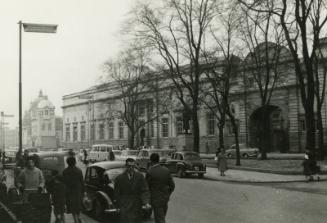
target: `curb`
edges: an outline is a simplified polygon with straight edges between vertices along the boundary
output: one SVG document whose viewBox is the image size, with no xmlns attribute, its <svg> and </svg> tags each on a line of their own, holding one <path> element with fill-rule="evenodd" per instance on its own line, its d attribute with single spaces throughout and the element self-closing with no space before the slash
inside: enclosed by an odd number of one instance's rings
<svg viewBox="0 0 327 223">
<path fill-rule="evenodd" d="M 272 170 L 260 169 L 248 167 L 236 166 L 230 166 L 227 168 L 237 170 L 253 171 L 254 172 L 267 173 L 271 174 L 288 175 L 303 175 L 302 171 L 284 171 Z M 207 168 L 208 167 L 215 168 L 218 166 L 216 164 L 210 163 L 206 163 Z M 327 171 L 325 170 L 324 170 L 320 172 L 320 175 L 327 175 Z"/>
<path fill-rule="evenodd" d="M 220 179 L 213 177 L 209 177 L 205 175 L 204 178 L 208 180 L 214 181 L 227 182 L 231 183 L 248 184 L 265 184 L 282 183 L 304 183 L 307 181 L 305 180 L 285 180 L 267 181 L 261 181 L 249 180 L 245 180 L 227 179 Z M 315 181 L 312 182 L 318 182 L 327 181 L 327 179 L 320 179 L 320 181 L 315 180 Z"/>
</svg>

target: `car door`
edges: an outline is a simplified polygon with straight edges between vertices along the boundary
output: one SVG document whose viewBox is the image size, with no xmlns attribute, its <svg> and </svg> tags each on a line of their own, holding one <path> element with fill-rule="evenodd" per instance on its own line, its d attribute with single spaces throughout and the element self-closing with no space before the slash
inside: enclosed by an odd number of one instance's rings
<svg viewBox="0 0 327 223">
<path fill-rule="evenodd" d="M 167 161 L 168 165 L 168 167 L 171 173 L 176 173 L 177 171 L 178 154 L 176 153 L 173 154 L 171 159 Z"/>
<path fill-rule="evenodd" d="M 85 187 L 87 194 L 88 197 L 92 200 L 96 199 L 95 198 L 95 194 L 98 189 L 98 186 L 99 182 L 97 169 L 94 167 L 90 167 L 88 168 L 87 168 L 85 176 Z"/>
</svg>

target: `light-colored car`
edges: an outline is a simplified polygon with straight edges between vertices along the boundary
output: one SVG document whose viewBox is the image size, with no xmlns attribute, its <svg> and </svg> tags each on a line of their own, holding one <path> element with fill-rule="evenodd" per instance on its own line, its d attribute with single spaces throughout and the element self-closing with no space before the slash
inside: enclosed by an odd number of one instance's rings
<svg viewBox="0 0 327 223">
<path fill-rule="evenodd" d="M 239 144 L 240 151 L 240 155 L 242 158 L 246 158 L 253 157 L 257 158 L 259 154 L 259 149 L 257 148 L 252 147 L 248 147 L 244 144 L 243 143 Z M 232 144 L 225 152 L 227 157 L 233 158 L 231 157 L 236 157 L 236 144 Z"/>
<path fill-rule="evenodd" d="M 116 159 L 125 161 L 127 158 L 131 158 L 135 160 L 136 160 L 137 157 L 139 152 L 138 150 L 122 150 L 120 155 L 115 157 L 117 158 Z"/>
<path fill-rule="evenodd" d="M 95 162 L 109 160 L 109 152 L 112 151 L 113 151 L 113 145 L 103 144 L 96 144 L 98 145 L 93 145 L 88 157 L 88 160 L 92 162 Z"/>
</svg>

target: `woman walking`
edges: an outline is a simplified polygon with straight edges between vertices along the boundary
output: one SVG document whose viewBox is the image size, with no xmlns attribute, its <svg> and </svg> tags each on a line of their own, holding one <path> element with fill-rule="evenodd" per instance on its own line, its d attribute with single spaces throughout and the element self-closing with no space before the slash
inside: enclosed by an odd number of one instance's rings
<svg viewBox="0 0 327 223">
<path fill-rule="evenodd" d="M 76 165 L 76 161 L 75 157 L 68 157 L 66 161 L 68 165 L 68 167 L 63 171 L 63 175 L 64 181 L 66 188 L 66 201 L 67 211 L 68 213 L 72 213 L 74 219 L 74 223 L 81 223 L 80 214 L 82 207 L 82 200 L 84 192 L 84 185 L 82 172 L 79 168 L 74 165 Z"/>
<path fill-rule="evenodd" d="M 227 169 L 227 160 L 226 158 L 224 149 L 223 148 L 219 154 L 218 153 L 217 160 L 217 165 L 218 169 L 220 172 L 220 176 L 225 176 L 225 173 L 224 173 Z"/>
</svg>

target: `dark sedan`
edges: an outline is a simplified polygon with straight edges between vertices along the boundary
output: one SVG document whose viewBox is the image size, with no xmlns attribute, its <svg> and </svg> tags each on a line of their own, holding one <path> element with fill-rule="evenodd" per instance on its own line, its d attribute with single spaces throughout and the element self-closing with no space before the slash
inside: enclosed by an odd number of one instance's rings
<svg viewBox="0 0 327 223">
<path fill-rule="evenodd" d="M 83 203 L 85 210 L 90 212 L 92 211 L 97 219 L 101 218 L 102 215 L 106 213 L 109 214 L 115 214 L 119 213 L 119 209 L 116 206 L 116 202 L 114 199 L 114 183 L 117 176 L 125 171 L 125 161 L 105 161 L 95 163 L 87 167 L 85 174 L 85 180 L 86 194 L 88 199 L 84 199 Z M 144 217 L 148 219 L 151 215 L 151 210 L 144 209 Z"/>
<path fill-rule="evenodd" d="M 182 178 L 183 177 L 193 174 L 197 174 L 199 178 L 202 178 L 203 176 L 206 172 L 206 166 L 201 159 L 198 153 L 190 151 L 179 151 L 181 152 L 176 152 L 172 154 L 171 159 L 167 160 L 165 166 L 169 169 L 171 173 L 177 173 L 178 177 Z"/>
</svg>

